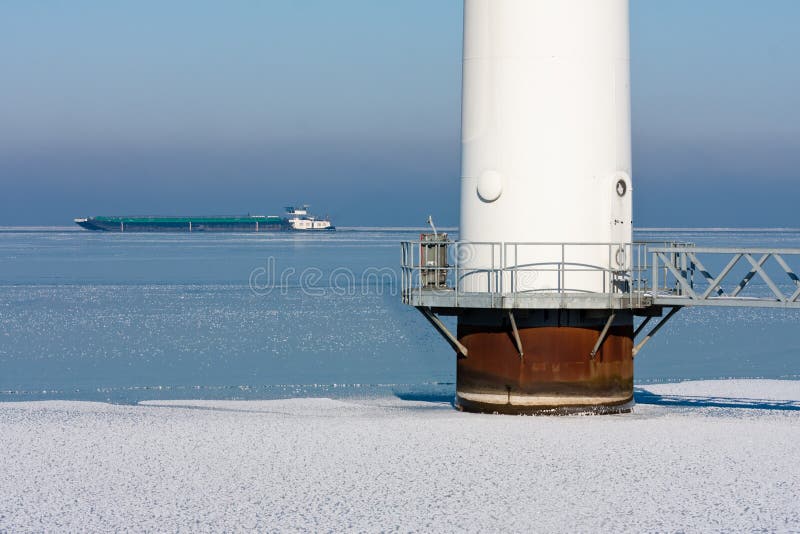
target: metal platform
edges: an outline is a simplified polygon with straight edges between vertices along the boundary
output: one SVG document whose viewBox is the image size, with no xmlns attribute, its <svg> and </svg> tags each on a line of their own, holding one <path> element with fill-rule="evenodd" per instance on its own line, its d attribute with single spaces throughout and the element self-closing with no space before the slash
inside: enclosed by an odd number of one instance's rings
<svg viewBox="0 0 800 534">
<path fill-rule="evenodd" d="M 441 315 L 456 315 L 464 308 L 500 309 L 593 309 L 630 310 L 641 316 L 660 316 L 664 307 L 676 309 L 692 306 L 728 306 L 800 309 L 800 280 L 791 265 L 800 265 L 800 249 L 727 248 L 699 247 L 689 243 L 488 243 L 408 241 L 402 243 L 402 297 L 404 303 L 419 308 L 427 308 Z M 608 261 L 601 265 L 588 264 L 581 260 L 589 249 L 596 251 L 598 247 L 607 252 Z M 575 289 L 590 276 L 605 291 L 593 292 Z M 527 255 L 556 258 L 548 263 L 523 264 L 518 259 Z M 532 285 L 525 280 L 550 280 L 541 288 L 522 290 Z M 478 268 L 464 266 L 475 264 L 476 253 L 488 260 Z M 607 255 L 594 253 L 594 257 Z"/>
</svg>

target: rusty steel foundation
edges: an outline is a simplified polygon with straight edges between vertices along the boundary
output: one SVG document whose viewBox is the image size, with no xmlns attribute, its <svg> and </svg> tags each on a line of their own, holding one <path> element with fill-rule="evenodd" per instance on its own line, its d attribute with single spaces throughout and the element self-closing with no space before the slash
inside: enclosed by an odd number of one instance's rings
<svg viewBox="0 0 800 534">
<path fill-rule="evenodd" d="M 610 323 L 611 310 L 515 310 L 512 316 L 499 310 L 465 310 L 458 318 L 457 338 L 468 350 L 468 357 L 458 356 L 456 406 L 463 411 L 485 413 L 529 414 L 589 412 L 594 413 L 615 413 L 629 411 L 633 403 L 633 315 L 629 312 L 619 312 Z M 595 355 L 591 354 L 602 336 L 602 341 Z"/>
</svg>

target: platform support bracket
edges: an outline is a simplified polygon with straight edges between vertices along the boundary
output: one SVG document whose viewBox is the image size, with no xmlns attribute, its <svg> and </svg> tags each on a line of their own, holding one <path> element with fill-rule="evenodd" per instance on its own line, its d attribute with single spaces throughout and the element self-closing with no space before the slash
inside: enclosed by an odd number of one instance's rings
<svg viewBox="0 0 800 534">
<path fill-rule="evenodd" d="M 602 344 L 606 338 L 609 330 L 612 324 L 616 317 L 616 313 L 611 313 L 601 333 L 590 354 L 590 359 L 594 359 Z"/>
<path fill-rule="evenodd" d="M 426 307 L 416 307 L 422 314 L 440 334 L 451 346 L 455 350 L 464 357 L 468 357 L 468 349 L 462 344 L 458 340 L 446 327 L 430 308 Z"/>
<path fill-rule="evenodd" d="M 520 359 L 524 359 L 524 355 L 523 348 L 521 340 L 515 319 L 513 311 L 509 311 L 508 314 L 513 336 L 518 352 L 520 356 Z"/>
<path fill-rule="evenodd" d="M 634 333 L 634 340 L 640 333 L 649 323 L 652 320 L 653 316 L 647 316 L 642 322 L 635 330 Z"/>
<path fill-rule="evenodd" d="M 681 308 L 680 305 L 672 308 L 668 314 L 660 320 L 658 324 L 635 346 L 632 352 L 632 356 L 635 357 L 648 342 Z"/>
</svg>

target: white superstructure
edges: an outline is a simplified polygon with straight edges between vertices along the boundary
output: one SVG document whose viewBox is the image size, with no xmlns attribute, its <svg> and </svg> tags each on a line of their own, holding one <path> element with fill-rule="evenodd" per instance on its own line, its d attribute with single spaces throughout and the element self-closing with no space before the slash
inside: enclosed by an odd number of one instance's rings
<svg viewBox="0 0 800 534">
<path fill-rule="evenodd" d="M 309 206 L 305 205 L 301 207 L 287 207 L 287 220 L 293 230 L 330 230 L 335 229 L 327 218 L 320 219 L 310 214 L 308 210 Z"/>
<path fill-rule="evenodd" d="M 462 241 L 504 243 L 619 243 L 623 250 L 632 242 L 632 228 L 628 0 L 465 0 L 462 137 L 463 147 L 460 237 Z M 624 253 L 610 254 L 607 245 L 574 249 L 568 261 L 607 269 L 624 268 L 629 260 Z M 562 261 L 558 247 L 522 247 L 515 257 L 501 253 L 504 266 L 539 264 Z M 569 281 L 576 291 L 607 291 L 599 276 L 577 274 Z M 492 262 L 491 247 L 475 246 L 467 262 L 474 268 L 488 267 Z M 556 276 L 544 275 L 524 280 L 525 289 L 544 290 L 556 288 Z M 486 291 L 486 282 L 475 279 L 474 291 Z M 463 286 L 469 290 L 469 276 Z"/>
</svg>

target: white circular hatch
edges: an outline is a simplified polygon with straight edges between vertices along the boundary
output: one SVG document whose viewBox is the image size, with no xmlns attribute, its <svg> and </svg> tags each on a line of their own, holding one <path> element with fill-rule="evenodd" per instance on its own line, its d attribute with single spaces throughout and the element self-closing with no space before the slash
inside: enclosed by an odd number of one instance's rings
<svg viewBox="0 0 800 534">
<path fill-rule="evenodd" d="M 503 182 L 501 174 L 496 171 L 486 171 L 478 177 L 477 186 L 477 192 L 480 198 L 486 202 L 494 202 L 500 197 L 503 191 Z"/>
</svg>

